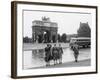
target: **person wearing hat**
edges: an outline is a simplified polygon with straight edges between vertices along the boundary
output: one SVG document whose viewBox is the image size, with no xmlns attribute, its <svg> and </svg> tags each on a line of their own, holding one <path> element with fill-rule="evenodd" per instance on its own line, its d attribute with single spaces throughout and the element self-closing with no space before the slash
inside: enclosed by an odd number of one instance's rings
<svg viewBox="0 0 100 80">
<path fill-rule="evenodd" d="M 74 53 L 75 62 L 78 62 L 78 58 L 79 54 L 78 46 L 75 42 L 73 49 Z"/>
<path fill-rule="evenodd" d="M 47 44 L 47 47 L 45 49 L 45 58 L 46 66 L 49 66 L 50 64 L 51 52 L 51 45 L 49 44 Z"/>
<path fill-rule="evenodd" d="M 62 64 L 62 58 L 63 50 L 61 46 L 61 44 L 59 44 L 58 50 L 58 54 L 59 64 Z"/>
</svg>

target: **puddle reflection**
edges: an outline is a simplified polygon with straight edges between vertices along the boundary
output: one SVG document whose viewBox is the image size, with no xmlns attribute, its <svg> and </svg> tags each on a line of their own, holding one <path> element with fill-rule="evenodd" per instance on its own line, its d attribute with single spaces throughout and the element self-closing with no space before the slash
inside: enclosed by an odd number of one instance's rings
<svg viewBox="0 0 100 80">
<path fill-rule="evenodd" d="M 44 60 L 45 54 L 45 53 L 44 49 L 42 49 L 38 50 L 26 51 L 23 52 L 24 56 L 23 64 L 25 65 L 23 65 L 24 69 L 27 69 L 36 67 L 45 66 L 45 64 L 46 64 Z M 64 48 L 66 49 L 63 49 L 63 53 L 64 51 L 62 58 L 63 56 L 62 62 L 64 63 L 65 62 L 74 61 L 73 51 L 68 48 Z M 80 51 L 79 60 L 82 59 L 91 57 L 90 56 L 90 49 L 86 49 L 88 50 L 82 50 Z"/>
</svg>

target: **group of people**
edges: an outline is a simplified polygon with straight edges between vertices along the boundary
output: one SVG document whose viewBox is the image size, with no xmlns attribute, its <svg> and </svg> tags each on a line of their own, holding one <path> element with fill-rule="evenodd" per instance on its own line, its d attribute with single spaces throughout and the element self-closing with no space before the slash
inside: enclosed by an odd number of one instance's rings
<svg viewBox="0 0 100 80">
<path fill-rule="evenodd" d="M 45 58 L 46 66 L 49 66 L 50 65 L 50 61 L 53 60 L 54 61 L 54 65 L 55 65 L 59 62 L 60 65 L 62 62 L 62 58 L 63 50 L 61 46 L 61 45 L 60 43 L 58 47 L 55 43 L 53 47 L 52 46 L 51 44 L 47 44 L 47 46 L 45 48 Z M 75 44 L 72 49 L 73 51 L 74 56 L 75 60 L 76 63 L 78 61 L 78 57 L 79 53 L 78 46 L 79 45 Z"/>
<path fill-rule="evenodd" d="M 49 66 L 50 65 L 50 61 L 53 60 L 54 61 L 54 65 L 55 65 L 59 62 L 60 65 L 62 62 L 62 58 L 63 50 L 60 43 L 59 46 L 56 46 L 56 44 L 54 44 L 53 48 L 51 44 L 47 44 L 46 48 L 45 49 L 45 58 L 46 66 Z"/>
</svg>

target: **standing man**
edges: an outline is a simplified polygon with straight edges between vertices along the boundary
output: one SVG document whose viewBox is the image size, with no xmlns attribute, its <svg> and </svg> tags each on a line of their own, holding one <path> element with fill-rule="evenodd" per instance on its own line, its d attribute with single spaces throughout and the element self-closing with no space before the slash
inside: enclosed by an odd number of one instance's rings
<svg viewBox="0 0 100 80">
<path fill-rule="evenodd" d="M 58 50 L 58 54 L 59 64 L 62 64 L 62 58 L 63 50 L 61 46 L 61 44 L 59 44 Z"/>
<path fill-rule="evenodd" d="M 73 48 L 75 60 L 76 63 L 78 60 L 79 52 L 78 48 L 78 44 L 77 46 L 76 42 Z"/>
</svg>

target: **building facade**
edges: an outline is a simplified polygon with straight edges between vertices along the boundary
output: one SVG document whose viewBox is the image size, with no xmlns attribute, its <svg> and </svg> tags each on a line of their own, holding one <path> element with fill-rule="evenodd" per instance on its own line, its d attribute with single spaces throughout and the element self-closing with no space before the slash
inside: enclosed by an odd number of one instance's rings
<svg viewBox="0 0 100 80">
<path fill-rule="evenodd" d="M 42 17 L 42 20 L 34 20 L 32 23 L 32 36 L 33 42 L 44 43 L 57 42 L 58 36 L 57 37 L 58 33 L 57 35 L 58 30 L 58 26 L 57 23 L 53 22 L 50 21 L 50 18 Z"/>
</svg>

